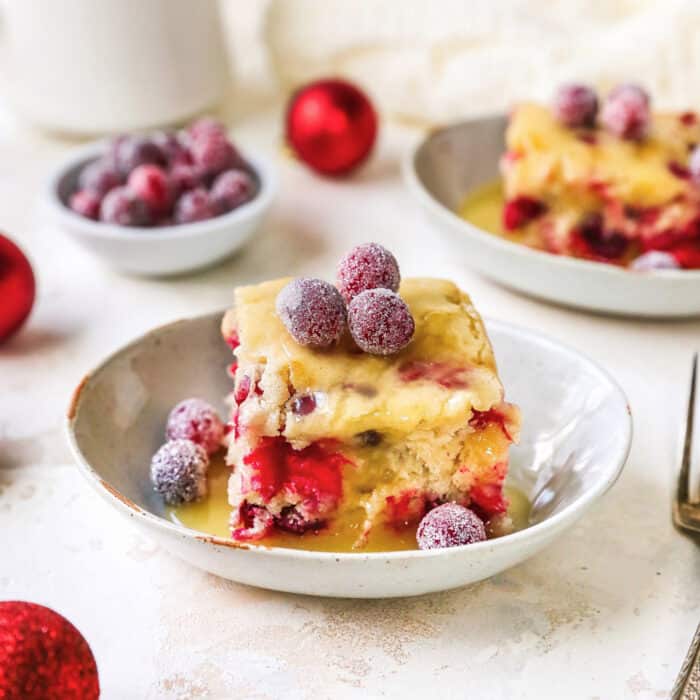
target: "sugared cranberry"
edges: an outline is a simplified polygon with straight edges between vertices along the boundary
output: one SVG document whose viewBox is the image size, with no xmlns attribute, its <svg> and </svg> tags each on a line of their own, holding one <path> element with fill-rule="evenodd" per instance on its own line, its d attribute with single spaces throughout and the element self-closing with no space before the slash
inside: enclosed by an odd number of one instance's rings
<svg viewBox="0 0 700 700">
<path fill-rule="evenodd" d="M 276 312 L 294 340 L 302 345 L 317 348 L 327 348 L 338 342 L 345 328 L 346 310 L 342 297 L 336 288 L 323 280 L 310 278 L 297 278 L 286 285 L 279 293 L 276 300 Z"/>
<path fill-rule="evenodd" d="M 617 86 L 606 98 L 601 114 L 601 120 L 608 131 L 621 138 L 632 140 L 640 140 L 645 137 L 649 129 L 651 120 L 649 95 L 642 87 L 631 84 Z"/>
<path fill-rule="evenodd" d="M 203 170 L 197 165 L 185 163 L 178 163 L 173 166 L 169 174 L 171 185 L 176 195 L 195 188 L 203 186 L 205 179 Z"/>
<path fill-rule="evenodd" d="M 354 297 L 348 306 L 348 324 L 352 337 L 360 348 L 365 352 L 378 355 L 387 355 L 394 354 L 408 345 L 415 331 L 415 322 L 407 305 L 394 291 L 380 288 L 367 290 Z"/>
<path fill-rule="evenodd" d="M 503 211 L 502 220 L 504 228 L 508 231 L 512 231 L 525 225 L 542 214 L 546 211 L 546 206 L 540 201 L 530 197 L 524 196 L 519 196 L 506 202 Z"/>
<path fill-rule="evenodd" d="M 290 401 L 290 408 L 293 413 L 300 416 L 305 416 L 311 414 L 316 408 L 317 402 L 313 393 L 308 393 L 304 394 L 300 394 L 293 397 Z"/>
<path fill-rule="evenodd" d="M 455 503 L 446 503 L 434 508 L 425 515 L 418 526 L 416 537 L 419 548 L 425 550 L 452 547 L 480 542 L 486 540 L 486 533 L 483 521 L 471 510 Z"/>
<path fill-rule="evenodd" d="M 237 167 L 242 162 L 237 152 L 224 133 L 208 132 L 193 139 L 190 149 L 194 163 L 199 166 L 208 176 L 213 177 L 227 170 Z"/>
<path fill-rule="evenodd" d="M 165 165 L 165 159 L 161 150 L 154 142 L 149 139 L 139 136 L 127 136 L 119 139 L 115 142 L 114 155 L 117 169 L 125 178 L 135 168 L 140 165 L 147 164 Z"/>
<path fill-rule="evenodd" d="M 202 446 L 208 454 L 212 454 L 220 448 L 223 435 L 223 423 L 215 409 L 207 402 L 198 398 L 191 398 L 182 401 L 173 408 L 169 415 L 166 426 L 166 438 L 170 440 L 181 438 L 190 440 Z"/>
<path fill-rule="evenodd" d="M 369 289 L 385 288 L 397 293 L 400 283 L 400 273 L 398 263 L 392 253 L 382 246 L 376 243 L 367 243 L 354 248 L 342 258 L 337 267 L 337 285 L 347 304 L 360 293 Z"/>
<path fill-rule="evenodd" d="M 240 169 L 231 169 L 220 174 L 213 183 L 210 194 L 215 206 L 222 212 L 226 212 L 232 210 L 248 201 L 253 197 L 255 190 L 255 182 L 249 173 Z"/>
<path fill-rule="evenodd" d="M 637 271 L 648 272 L 656 270 L 671 269 L 677 269 L 681 267 L 675 257 L 669 253 L 661 251 L 650 251 L 640 256 L 633 261 L 631 265 L 632 269 Z"/>
<path fill-rule="evenodd" d="M 700 185 L 700 146 L 695 146 L 692 152 L 691 152 L 688 164 L 688 168 L 692 181 L 696 184 Z"/>
<path fill-rule="evenodd" d="M 153 141 L 160 150 L 163 158 L 169 167 L 173 166 L 180 163 L 188 163 L 192 160 L 185 146 L 178 137 L 177 133 L 169 132 L 158 132 L 153 137 Z"/>
<path fill-rule="evenodd" d="M 226 127 L 219 121 L 210 117 L 201 117 L 192 123 L 187 129 L 187 133 L 191 139 L 195 139 L 214 133 L 226 136 Z"/>
<path fill-rule="evenodd" d="M 106 158 L 101 158 L 85 166 L 81 171 L 78 178 L 78 185 L 80 189 L 92 191 L 101 198 L 109 191 L 123 182 L 123 178 L 116 170 L 110 160 Z"/>
<path fill-rule="evenodd" d="M 150 164 L 137 166 L 129 176 L 127 183 L 134 194 L 145 202 L 153 215 L 163 214 L 169 210 L 172 204 L 172 189 L 167 174 L 161 167 Z"/>
<path fill-rule="evenodd" d="M 206 452 L 201 446 L 187 439 L 176 439 L 166 443 L 157 451 L 152 460 L 150 470 L 151 480 L 156 492 L 160 493 L 168 504 L 176 505 L 197 500 L 205 496 L 207 492 L 207 483 L 206 478 L 209 464 L 209 460 Z"/>
<path fill-rule="evenodd" d="M 217 214 L 214 208 L 208 192 L 203 187 L 199 187 L 186 192 L 180 196 L 175 205 L 174 216 L 176 223 L 181 224 L 200 221 L 209 219 Z"/>
<path fill-rule="evenodd" d="M 70 198 L 69 205 L 72 210 L 81 215 L 90 219 L 97 220 L 99 215 L 101 200 L 99 195 L 92 190 L 83 189 L 74 193 Z"/>
<path fill-rule="evenodd" d="M 304 517 L 295 506 L 286 506 L 275 519 L 275 524 L 279 529 L 299 535 L 311 530 L 317 531 L 324 527 L 325 522 L 321 520 L 310 520 Z"/>
<path fill-rule="evenodd" d="M 100 209 L 100 220 L 124 226 L 147 226 L 151 221 L 150 212 L 145 202 L 139 198 L 126 186 L 121 186 L 111 190 L 102 201 Z"/>
<path fill-rule="evenodd" d="M 598 100 L 595 91 L 588 86 L 579 84 L 567 84 L 560 87 L 555 94 L 552 107 L 555 118 L 564 125 L 568 127 L 592 127 L 595 123 L 598 107 Z"/>
</svg>

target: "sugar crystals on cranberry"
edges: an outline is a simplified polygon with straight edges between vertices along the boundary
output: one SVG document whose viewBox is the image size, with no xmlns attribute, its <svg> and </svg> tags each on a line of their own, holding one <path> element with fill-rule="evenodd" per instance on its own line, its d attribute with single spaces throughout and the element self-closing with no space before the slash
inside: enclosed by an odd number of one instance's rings
<svg viewBox="0 0 700 700">
<path fill-rule="evenodd" d="M 77 174 L 75 190 L 67 195 L 65 205 L 84 217 L 119 225 L 156 228 L 205 220 L 232 211 L 256 196 L 258 184 L 255 176 L 228 137 L 222 124 L 210 118 L 202 118 L 193 123 L 188 130 L 180 132 L 157 132 L 151 136 L 123 135 L 116 137 L 102 156 L 85 165 Z"/>
<path fill-rule="evenodd" d="M 198 500 L 204 497 L 207 492 L 207 483 L 206 478 L 209 465 L 209 458 L 203 447 L 188 439 L 175 439 L 166 443 L 157 451 L 152 460 L 150 471 L 152 483 L 156 492 L 160 493 L 168 505 L 177 505 Z"/>
<path fill-rule="evenodd" d="M 128 176 L 130 172 L 140 165 L 147 164 L 163 165 L 165 161 L 164 155 L 156 144 L 148 138 L 140 136 L 127 136 L 119 139 L 115 142 L 114 151 L 114 156 L 116 168 L 123 177 Z"/>
<path fill-rule="evenodd" d="M 348 308 L 348 326 L 353 339 L 364 352 L 377 355 L 392 355 L 407 346 L 413 336 L 415 329 L 415 322 L 407 305 L 399 295 L 389 289 L 379 288 L 364 291 L 352 299 Z"/>
<path fill-rule="evenodd" d="M 598 108 L 598 99 L 594 90 L 587 85 L 577 84 L 565 84 L 558 89 L 554 98 L 552 108 L 555 118 L 566 127 L 590 127 L 594 126 Z"/>
<path fill-rule="evenodd" d="M 155 215 L 167 212 L 171 207 L 173 196 L 173 191 L 166 170 L 154 164 L 145 164 L 137 167 L 130 173 L 127 183 L 132 192 L 147 204 L 151 212 Z"/>
<path fill-rule="evenodd" d="M 99 217 L 101 221 L 119 225 L 140 227 L 149 225 L 151 221 L 151 214 L 145 202 L 135 195 L 133 191 L 126 186 L 121 186 L 110 190 L 101 202 Z"/>
<path fill-rule="evenodd" d="M 376 243 L 367 243 L 355 247 L 340 260 L 337 269 L 337 285 L 347 304 L 360 293 L 369 289 L 385 288 L 397 293 L 400 283 L 400 273 L 398 264 L 393 254 L 384 247 Z"/>
<path fill-rule="evenodd" d="M 427 513 L 420 522 L 417 532 L 416 537 L 419 548 L 423 550 L 452 547 L 476 543 L 486 540 L 486 531 L 483 521 L 471 510 L 455 503 L 445 503 L 434 508 Z"/>
<path fill-rule="evenodd" d="M 86 165 L 80 172 L 78 178 L 78 185 L 80 189 L 89 190 L 99 197 L 103 196 L 112 189 L 123 183 L 124 179 L 109 159 L 105 158 L 101 158 Z"/>
<path fill-rule="evenodd" d="M 255 183 L 252 177 L 247 171 L 240 169 L 230 169 L 220 174 L 213 183 L 211 190 L 211 197 L 215 206 L 223 212 L 232 210 L 248 201 L 254 196 L 255 190 Z"/>
<path fill-rule="evenodd" d="M 655 270 L 673 270 L 681 267 L 676 257 L 669 252 L 652 250 L 645 253 L 634 260 L 631 265 L 631 269 L 640 272 L 651 272 Z"/>
<path fill-rule="evenodd" d="M 330 347 L 339 341 L 345 328 L 346 310 L 342 297 L 336 288 L 323 280 L 311 278 L 298 278 L 288 283 L 279 293 L 276 300 L 276 312 L 295 341 L 302 345 L 321 349 Z"/>
<path fill-rule="evenodd" d="M 188 439 L 202 446 L 208 454 L 212 454 L 220 448 L 224 431 L 224 426 L 215 408 L 201 398 L 190 398 L 182 401 L 173 408 L 168 417 L 166 427 L 166 437 L 170 440 L 181 438 Z"/>
<path fill-rule="evenodd" d="M 209 193 L 202 186 L 183 193 L 176 202 L 174 214 L 175 222 L 179 224 L 190 223 L 209 219 L 216 215 L 215 209 Z"/>
<path fill-rule="evenodd" d="M 605 100 L 601 113 L 601 121 L 608 131 L 621 138 L 629 140 L 642 140 L 647 134 L 651 124 L 650 99 L 648 94 L 642 87 L 632 84 L 622 84 L 612 90 Z"/>
<path fill-rule="evenodd" d="M 99 196 L 94 191 L 87 189 L 82 189 L 70 196 L 69 205 L 72 210 L 84 217 L 95 220 L 99 218 L 100 207 L 101 201 Z"/>
</svg>

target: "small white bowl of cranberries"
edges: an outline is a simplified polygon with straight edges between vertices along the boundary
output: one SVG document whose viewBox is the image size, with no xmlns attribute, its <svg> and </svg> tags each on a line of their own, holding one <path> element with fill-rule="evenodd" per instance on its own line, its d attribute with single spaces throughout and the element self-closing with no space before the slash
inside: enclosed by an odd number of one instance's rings
<svg viewBox="0 0 700 700">
<path fill-rule="evenodd" d="M 182 131 L 124 135 L 83 147 L 51 175 L 45 197 L 50 213 L 59 226 L 84 247 L 120 271 L 143 275 L 173 275 L 206 267 L 232 254 L 251 237 L 270 205 L 276 188 L 275 176 L 265 159 L 247 152 L 244 157 L 229 138 L 223 125 L 211 118 L 201 118 Z"/>
</svg>

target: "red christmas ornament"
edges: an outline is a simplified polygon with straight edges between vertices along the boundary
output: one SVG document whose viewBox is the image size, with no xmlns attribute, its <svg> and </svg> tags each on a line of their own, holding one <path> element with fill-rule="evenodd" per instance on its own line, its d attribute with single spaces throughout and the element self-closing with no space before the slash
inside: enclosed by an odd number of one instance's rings
<svg viewBox="0 0 700 700">
<path fill-rule="evenodd" d="M 19 247 L 8 238 L 0 234 L 0 343 L 7 339 L 17 331 L 26 319 L 32 308 L 35 297 L 35 278 L 30 264 L 26 257 Z"/>
<path fill-rule="evenodd" d="M 300 159 L 320 173 L 328 175 L 343 175 L 354 169 L 367 158 L 375 142 L 377 130 L 377 116 L 369 99 L 361 90 L 346 81 L 333 79 L 314 82 L 296 92 L 289 104 L 286 117 L 286 132 L 288 142 Z"/>
<path fill-rule="evenodd" d="M 48 608 L 28 602 L 10 601 L 0 603 L 0 699 L 5 700 L 93 700 L 99 697 L 99 684 L 96 663 L 86 640 L 74 626 L 59 614 Z"/>
</svg>

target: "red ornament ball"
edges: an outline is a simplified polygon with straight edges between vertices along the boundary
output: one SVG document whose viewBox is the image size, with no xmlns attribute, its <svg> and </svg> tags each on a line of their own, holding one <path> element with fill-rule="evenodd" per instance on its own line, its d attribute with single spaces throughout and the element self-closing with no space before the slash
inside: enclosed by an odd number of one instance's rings
<svg viewBox="0 0 700 700">
<path fill-rule="evenodd" d="M 10 601 L 0 603 L 0 698 L 8 700 L 92 700 L 99 697 L 99 685 L 97 667 L 88 643 L 76 628 L 62 616 L 48 608 L 28 602 Z"/>
<path fill-rule="evenodd" d="M 26 257 L 19 247 L 8 238 L 0 233 L 0 343 L 7 339 L 17 331 L 26 319 L 32 309 L 35 297 L 35 280 L 31 265 Z"/>
<path fill-rule="evenodd" d="M 343 175 L 353 170 L 367 158 L 375 142 L 377 131 L 377 115 L 369 99 L 359 88 L 343 80 L 332 79 L 314 82 L 302 88 L 292 98 L 286 114 L 286 132 L 288 142 L 299 158 L 319 173 L 327 175 Z"/>
</svg>

